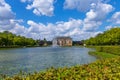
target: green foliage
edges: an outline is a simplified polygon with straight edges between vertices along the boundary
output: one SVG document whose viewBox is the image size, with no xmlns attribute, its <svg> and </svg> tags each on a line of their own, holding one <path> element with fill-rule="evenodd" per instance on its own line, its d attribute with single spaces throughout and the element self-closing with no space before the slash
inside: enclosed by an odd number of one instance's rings
<svg viewBox="0 0 120 80">
<path fill-rule="evenodd" d="M 5 32 L 0 33 L 0 47 L 7 47 L 12 46 L 10 47 L 15 46 L 32 46 L 36 44 L 36 41 L 31 38 L 26 38 L 22 36 L 18 36 L 7 31 L 3 31 Z"/>
<path fill-rule="evenodd" d="M 117 28 L 113 28 L 102 33 L 97 35 L 97 36 L 93 38 L 94 37 L 89 38 L 91 39 L 85 40 L 85 43 L 88 45 L 120 45 L 120 29 L 118 26 Z"/>
<path fill-rule="evenodd" d="M 81 41 L 73 41 L 72 45 L 73 43 L 73 46 L 80 46 L 81 45 L 82 46 L 84 42 L 83 40 Z"/>
</svg>

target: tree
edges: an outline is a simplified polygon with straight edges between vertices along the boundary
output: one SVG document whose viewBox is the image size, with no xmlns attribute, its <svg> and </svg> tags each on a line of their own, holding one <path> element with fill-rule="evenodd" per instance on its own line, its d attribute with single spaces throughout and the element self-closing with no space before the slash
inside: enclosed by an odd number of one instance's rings
<svg viewBox="0 0 120 80">
<path fill-rule="evenodd" d="M 3 32 L 1 32 L 0 35 L 0 46 L 32 46 L 36 45 L 36 40 L 34 40 L 31 38 L 26 38 L 23 36 L 19 36 L 21 35 L 17 36 L 16 35 L 11 33 L 12 32 L 5 31 Z"/>
<path fill-rule="evenodd" d="M 93 37 L 89 39 L 85 40 L 85 43 L 89 45 L 120 45 L 120 28 L 118 27 L 114 28 L 113 28 L 109 30 L 105 31 L 101 34 L 99 34 L 93 38 Z"/>
</svg>

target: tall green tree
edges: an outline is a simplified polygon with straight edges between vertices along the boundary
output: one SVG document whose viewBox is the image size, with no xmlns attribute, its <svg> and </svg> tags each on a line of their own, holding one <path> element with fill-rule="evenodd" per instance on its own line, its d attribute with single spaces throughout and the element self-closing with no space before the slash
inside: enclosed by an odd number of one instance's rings
<svg viewBox="0 0 120 80">
<path fill-rule="evenodd" d="M 85 43 L 89 45 L 120 45 L 120 27 L 115 27 L 117 28 L 112 28 L 109 30 L 105 31 L 101 34 L 98 34 L 98 35 L 87 40 L 85 40 Z"/>
<path fill-rule="evenodd" d="M 0 32 L 0 46 L 32 46 L 36 45 L 36 40 L 34 40 L 31 38 L 26 38 L 23 36 L 18 35 L 20 36 L 18 36 L 14 34 L 10 33 L 12 32 L 5 31 L 4 32 Z"/>
</svg>

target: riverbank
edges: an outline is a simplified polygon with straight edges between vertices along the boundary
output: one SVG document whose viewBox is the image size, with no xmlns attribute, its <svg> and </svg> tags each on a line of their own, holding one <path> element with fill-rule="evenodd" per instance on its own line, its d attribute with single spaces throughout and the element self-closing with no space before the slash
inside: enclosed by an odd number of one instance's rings
<svg viewBox="0 0 120 80">
<path fill-rule="evenodd" d="M 113 58 L 115 58 L 119 56 L 117 55 L 111 54 L 103 52 L 91 51 L 90 50 L 89 54 L 94 56 L 98 58 L 99 59 L 100 59 Z"/>
<path fill-rule="evenodd" d="M 68 68 L 67 67 L 61 68 L 51 68 L 44 72 L 36 72 L 31 74 L 21 73 L 17 75 L 15 75 L 12 77 L 10 77 L 2 75 L 3 78 L 7 80 L 17 80 L 15 79 L 20 80 L 39 80 L 37 79 L 44 80 L 65 80 L 63 79 L 74 80 L 72 79 L 81 80 L 79 79 L 87 80 L 92 79 L 92 80 L 96 79 L 105 80 L 114 79 L 112 80 L 120 79 L 120 62 L 119 64 L 120 59 L 119 55 L 112 54 L 110 53 L 100 52 L 96 51 L 98 52 L 94 52 L 94 55 L 100 56 L 101 58 L 101 60 L 98 60 L 92 63 L 84 65 L 83 66 L 79 65 Z M 103 46 L 102 48 L 104 48 Z M 110 48 L 112 48 L 111 46 Z M 119 49 L 118 50 L 119 52 Z M 93 53 L 92 54 L 93 56 Z"/>
<path fill-rule="evenodd" d="M 120 55 L 120 45 L 118 46 L 94 46 L 93 48 L 97 49 L 96 50 L 96 51 L 101 52 L 110 53 L 111 54 Z"/>
<path fill-rule="evenodd" d="M 39 46 L 4 46 L 6 47 L 2 46 L 2 48 L 0 45 L 0 50 L 6 49 L 10 49 L 19 48 L 28 48 L 37 47 L 41 47 Z"/>
</svg>

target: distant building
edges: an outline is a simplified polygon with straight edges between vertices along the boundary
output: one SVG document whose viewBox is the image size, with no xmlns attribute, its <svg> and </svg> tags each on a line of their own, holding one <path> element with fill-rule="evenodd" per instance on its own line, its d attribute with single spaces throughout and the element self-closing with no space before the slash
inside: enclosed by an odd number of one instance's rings
<svg viewBox="0 0 120 80">
<path fill-rule="evenodd" d="M 55 38 L 54 38 L 52 42 L 53 46 L 72 46 L 72 38 L 68 37 L 57 37 Z"/>
<path fill-rule="evenodd" d="M 41 46 L 47 46 L 47 41 L 44 37 L 44 40 L 38 40 L 38 45 Z"/>
</svg>

